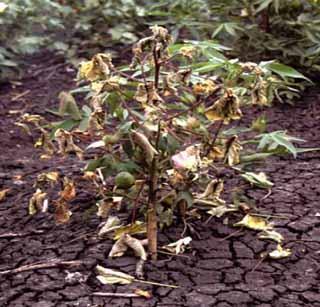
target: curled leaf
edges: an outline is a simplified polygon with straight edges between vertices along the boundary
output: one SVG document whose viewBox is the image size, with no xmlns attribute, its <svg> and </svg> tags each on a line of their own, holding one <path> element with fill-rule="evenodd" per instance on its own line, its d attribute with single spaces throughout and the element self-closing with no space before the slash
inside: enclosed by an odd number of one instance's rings
<svg viewBox="0 0 320 307">
<path fill-rule="evenodd" d="M 289 257 L 292 253 L 290 249 L 283 249 L 283 248 L 279 243 L 277 246 L 277 249 L 273 251 L 268 254 L 270 258 L 275 259 L 280 259 L 284 258 Z"/>
<path fill-rule="evenodd" d="M 273 228 L 272 224 L 268 224 L 266 220 L 260 217 L 254 216 L 247 214 L 242 220 L 234 224 L 234 226 L 239 227 L 245 227 L 254 230 L 262 230 L 260 231 L 270 230 Z"/>
</svg>

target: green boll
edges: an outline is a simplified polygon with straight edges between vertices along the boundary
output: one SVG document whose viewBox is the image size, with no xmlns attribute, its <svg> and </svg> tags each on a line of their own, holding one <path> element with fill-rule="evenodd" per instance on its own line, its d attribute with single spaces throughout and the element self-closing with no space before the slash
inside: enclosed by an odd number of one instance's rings
<svg viewBox="0 0 320 307">
<path fill-rule="evenodd" d="M 134 185 L 135 183 L 135 179 L 133 175 L 128 172 L 123 171 L 118 174 L 117 175 L 115 178 L 115 183 L 118 188 L 123 189 L 128 189 Z"/>
</svg>

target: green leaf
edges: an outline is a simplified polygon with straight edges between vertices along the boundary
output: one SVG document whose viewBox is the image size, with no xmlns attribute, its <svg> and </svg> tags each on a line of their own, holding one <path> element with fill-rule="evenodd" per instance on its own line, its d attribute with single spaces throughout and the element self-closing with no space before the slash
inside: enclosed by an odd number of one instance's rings
<svg viewBox="0 0 320 307">
<path fill-rule="evenodd" d="M 270 70 L 284 78 L 288 77 L 298 79 L 304 79 L 310 82 L 312 82 L 312 81 L 299 72 L 293 68 L 289 66 L 282 64 L 272 62 L 274 63 L 269 63 L 267 66 Z"/>
</svg>

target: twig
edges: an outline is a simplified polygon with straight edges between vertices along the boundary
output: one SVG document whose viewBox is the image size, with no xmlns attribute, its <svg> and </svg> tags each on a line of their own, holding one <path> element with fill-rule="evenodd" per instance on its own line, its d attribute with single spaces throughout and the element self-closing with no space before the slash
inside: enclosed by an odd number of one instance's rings
<svg viewBox="0 0 320 307">
<path fill-rule="evenodd" d="M 144 298 L 143 296 L 133 293 L 118 293 L 100 292 L 93 292 L 92 295 L 94 296 L 107 297 L 111 297 L 128 298 Z"/>
<path fill-rule="evenodd" d="M 249 215 L 261 217 L 271 218 L 286 219 L 290 219 L 290 217 L 288 216 L 275 215 L 269 214 L 262 214 L 256 213 L 252 213 Z"/>
<path fill-rule="evenodd" d="M 268 254 L 262 257 L 261 258 L 253 268 L 250 272 L 253 273 L 258 267 L 268 256 Z"/>
<path fill-rule="evenodd" d="M 267 194 L 260 199 L 260 201 L 262 201 L 268 198 L 272 193 L 272 189 L 269 189 Z"/>
<path fill-rule="evenodd" d="M 30 232 L 23 232 L 17 233 L 11 232 L 0 234 L 0 239 L 4 239 L 11 238 L 22 237 L 37 234 L 41 234 L 45 232 L 44 230 L 34 230 Z"/>
<path fill-rule="evenodd" d="M 27 90 L 23 92 L 22 93 L 17 95 L 18 96 L 14 96 L 11 100 L 11 102 L 17 101 L 21 98 L 27 95 L 32 91 L 29 90 Z"/>
<path fill-rule="evenodd" d="M 52 261 L 39 263 L 35 263 L 22 266 L 14 269 L 3 271 L 0 272 L 0 275 L 16 274 L 19 273 L 32 270 L 43 269 L 55 268 L 63 266 L 79 266 L 84 263 L 81 260 L 67 261 L 57 259 Z"/>
<path fill-rule="evenodd" d="M 242 226 L 240 229 L 234 232 L 223 238 L 219 240 L 221 242 L 230 238 L 242 232 Z"/>
<path fill-rule="evenodd" d="M 188 259 L 190 259 L 190 257 L 185 255 L 176 254 L 162 251 L 158 250 L 158 253 L 171 256 L 176 257 L 180 257 Z"/>
</svg>

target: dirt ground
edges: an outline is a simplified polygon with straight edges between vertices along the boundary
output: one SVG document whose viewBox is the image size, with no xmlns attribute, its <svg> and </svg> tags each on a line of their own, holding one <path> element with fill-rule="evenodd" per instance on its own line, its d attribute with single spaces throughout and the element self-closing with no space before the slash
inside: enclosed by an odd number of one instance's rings
<svg viewBox="0 0 320 307">
<path fill-rule="evenodd" d="M 111 240 L 98 240 L 94 235 L 101 220 L 94 215 L 85 214 L 96 204 L 93 195 L 84 188 L 80 189 L 71 207 L 73 214 L 69 224 L 56 226 L 51 214 L 39 214 L 32 217 L 28 215 L 28 201 L 34 191 L 32 185 L 39 172 L 59 170 L 64 175 L 79 177 L 82 164 L 71 159 L 64 159 L 58 156 L 49 161 L 39 161 L 39 151 L 33 148 L 33 139 L 19 130 L 14 123 L 21 114 L 25 112 L 48 116 L 47 108 L 58 107 L 57 94 L 62 90 L 72 89 L 75 72 L 58 58 L 49 54 L 31 58 L 26 77 L 17 85 L 5 85 L 0 87 L 0 189 L 10 188 L 7 198 L 0 205 L 0 271 L 11 269 L 24 265 L 57 258 L 64 260 L 83 260 L 80 266 L 69 268 L 64 267 L 33 270 L 15 274 L 0 275 L 0 307 L 30 306 L 35 307 L 99 306 L 122 307 L 178 307 L 182 306 L 215 307 L 247 306 L 276 307 L 320 306 L 320 201 L 320 152 L 300 154 L 295 160 L 292 156 L 273 157 L 256 169 L 265 171 L 274 183 L 271 195 L 262 200 L 266 190 L 248 189 L 245 196 L 256 201 L 260 212 L 279 215 L 284 218 L 273 219 L 277 229 L 285 238 L 285 248 L 292 248 L 292 257 L 280 260 L 261 260 L 260 254 L 275 247 L 274 243 L 259 240 L 255 232 L 247 230 L 235 233 L 236 229 L 230 225 L 240 220 L 243 214 L 229 214 L 228 224 L 224 224 L 222 219 L 214 218 L 206 225 L 203 220 L 194 222 L 194 227 L 202 239 L 193 238 L 191 250 L 182 256 L 174 257 L 162 255 L 157 263 L 147 263 L 146 268 L 146 280 L 179 285 L 178 289 L 144 285 L 135 283 L 129 286 L 103 286 L 95 277 L 94 267 L 98 264 L 133 274 L 136 261 L 135 257 L 122 257 L 111 261 L 107 257 L 112 245 Z M 265 111 L 269 121 L 268 130 L 287 130 L 290 134 L 306 139 L 305 147 L 320 147 L 320 96 L 311 92 L 293 106 L 277 105 Z M 136 288 L 151 290 L 153 298 L 147 300 L 143 298 L 122 299 L 94 297 L 90 294 L 95 291 L 114 292 L 129 292 Z M 176 241 L 184 228 L 180 225 L 163 232 L 159 236 L 160 242 Z M 68 272 L 81 272 L 84 281 L 79 282 L 66 279 Z M 242 124 L 249 124 L 255 115 L 247 111 Z M 9 232 L 20 233 L 23 237 L 8 237 Z M 231 174 L 227 174 L 231 183 L 238 182 Z"/>
</svg>

